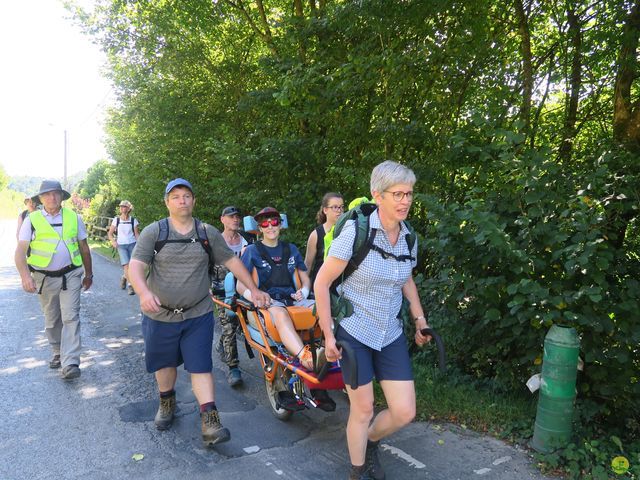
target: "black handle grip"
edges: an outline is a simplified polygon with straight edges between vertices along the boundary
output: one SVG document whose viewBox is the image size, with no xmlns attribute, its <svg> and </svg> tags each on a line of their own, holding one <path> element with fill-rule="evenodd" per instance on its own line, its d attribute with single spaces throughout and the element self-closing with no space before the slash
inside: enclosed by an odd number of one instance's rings
<svg viewBox="0 0 640 480">
<path fill-rule="evenodd" d="M 326 361 L 317 374 L 317 379 L 320 381 L 324 380 L 329 370 L 330 365 L 330 361 Z"/>
<path fill-rule="evenodd" d="M 345 342 L 338 341 L 336 344 L 337 347 L 342 349 L 342 355 L 347 354 L 347 356 L 350 360 L 350 364 L 349 377 L 346 383 L 350 385 L 353 390 L 357 389 L 358 385 L 357 381 L 358 377 L 357 361 L 353 350 L 349 344 Z"/>
<path fill-rule="evenodd" d="M 443 373 L 446 371 L 446 355 L 444 343 L 440 335 L 432 328 L 425 328 L 421 330 L 422 335 L 427 335 L 432 337 L 435 341 L 438 351 L 438 364 L 440 372 Z"/>
</svg>

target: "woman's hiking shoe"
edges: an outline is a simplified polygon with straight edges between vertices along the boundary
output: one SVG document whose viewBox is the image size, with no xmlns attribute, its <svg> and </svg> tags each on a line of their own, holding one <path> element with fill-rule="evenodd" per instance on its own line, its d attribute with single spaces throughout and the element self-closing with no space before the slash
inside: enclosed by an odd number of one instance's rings
<svg viewBox="0 0 640 480">
<path fill-rule="evenodd" d="M 69 380 L 74 379 L 80 377 L 81 373 L 81 371 L 78 365 L 72 364 L 63 368 L 62 372 L 62 376 L 65 380 Z"/>
<path fill-rule="evenodd" d="M 122 276 L 120 282 L 120 288 L 124 290 L 126 288 L 127 284 L 127 280 L 125 276 Z"/>
<path fill-rule="evenodd" d="M 378 449 L 379 441 L 375 442 L 368 440 L 366 449 L 365 460 L 365 464 L 368 468 L 369 474 L 372 479 L 377 480 L 385 480 L 385 473 L 381 465 L 379 458 L 379 451 Z"/>
<path fill-rule="evenodd" d="M 166 430 L 171 426 L 176 408 L 176 398 L 175 393 L 169 397 L 163 398 L 161 396 L 159 407 L 154 420 L 155 425 L 158 430 Z"/>
<path fill-rule="evenodd" d="M 60 354 L 55 354 L 49 362 L 49 368 L 52 369 L 57 369 L 61 367 L 61 365 Z"/>
<path fill-rule="evenodd" d="M 210 410 L 201 413 L 202 437 L 205 447 L 211 447 L 217 444 L 230 440 L 231 436 L 229 430 L 221 425 L 218 410 Z"/>
<path fill-rule="evenodd" d="M 135 295 L 135 292 L 132 286 L 130 284 L 128 287 L 128 294 L 131 295 Z"/>
<path fill-rule="evenodd" d="M 372 480 L 373 477 L 371 477 L 367 468 L 366 464 L 361 466 L 351 466 L 350 474 L 347 480 Z"/>
<path fill-rule="evenodd" d="M 235 387 L 240 386 L 243 382 L 241 374 L 240 369 L 236 367 L 234 367 L 229 370 L 227 377 L 228 383 L 231 387 Z"/>
</svg>

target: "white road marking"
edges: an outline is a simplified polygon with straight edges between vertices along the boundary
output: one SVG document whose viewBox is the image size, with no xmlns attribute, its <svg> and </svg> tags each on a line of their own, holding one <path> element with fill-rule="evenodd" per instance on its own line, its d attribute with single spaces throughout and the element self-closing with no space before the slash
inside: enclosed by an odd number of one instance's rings
<svg viewBox="0 0 640 480">
<path fill-rule="evenodd" d="M 260 451 L 260 447 L 256 445 L 252 446 L 243 448 L 244 451 L 248 454 L 256 453 L 256 452 Z"/>
<path fill-rule="evenodd" d="M 422 463 L 405 452 L 395 447 L 391 446 L 387 444 L 380 444 L 380 446 L 383 450 L 388 451 L 403 460 L 407 462 L 411 466 L 417 469 L 421 469 L 426 467 L 426 465 Z"/>
<path fill-rule="evenodd" d="M 474 470 L 474 474 L 475 473 L 479 475 L 483 475 L 490 472 L 492 470 L 489 468 L 482 468 L 478 470 Z"/>
<path fill-rule="evenodd" d="M 497 459 L 492 463 L 495 466 L 509 461 L 513 459 L 512 458 L 511 456 L 505 456 Z"/>
</svg>

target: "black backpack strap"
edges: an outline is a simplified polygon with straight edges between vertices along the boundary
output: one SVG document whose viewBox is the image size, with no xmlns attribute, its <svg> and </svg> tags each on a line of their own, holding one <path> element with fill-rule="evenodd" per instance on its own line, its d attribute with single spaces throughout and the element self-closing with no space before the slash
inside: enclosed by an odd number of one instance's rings
<svg viewBox="0 0 640 480">
<path fill-rule="evenodd" d="M 169 231 L 168 218 L 163 218 L 158 222 L 159 228 L 159 233 L 154 246 L 154 256 L 156 256 L 164 246 L 167 242 Z"/>
<path fill-rule="evenodd" d="M 324 238 L 326 233 L 322 224 L 317 226 L 315 230 L 317 235 L 316 247 L 316 251 L 315 262 L 320 263 L 323 261 L 324 255 Z"/>
<path fill-rule="evenodd" d="M 266 250 L 265 246 L 263 245 L 262 241 L 256 241 L 254 245 L 256 246 L 256 248 L 262 259 L 268 263 L 272 269 L 276 267 L 276 263 L 274 261 L 270 256 Z"/>
<path fill-rule="evenodd" d="M 206 225 L 196 218 L 195 221 L 195 227 L 198 240 L 209 257 L 211 256 L 211 248 L 206 231 Z"/>
<path fill-rule="evenodd" d="M 118 230 L 120 222 L 120 216 L 117 216 L 116 219 L 116 237 L 118 233 Z"/>
<path fill-rule="evenodd" d="M 348 264 L 344 272 L 344 279 L 348 278 L 359 266 L 364 261 L 370 250 L 374 248 L 374 241 L 378 230 L 374 228 L 370 228 L 368 238 L 363 244 L 359 251 L 353 252 Z M 358 229 L 356 224 L 356 236 L 354 239 L 354 246 L 355 248 L 358 233 Z M 367 223 L 369 220 L 367 216 Z"/>
</svg>

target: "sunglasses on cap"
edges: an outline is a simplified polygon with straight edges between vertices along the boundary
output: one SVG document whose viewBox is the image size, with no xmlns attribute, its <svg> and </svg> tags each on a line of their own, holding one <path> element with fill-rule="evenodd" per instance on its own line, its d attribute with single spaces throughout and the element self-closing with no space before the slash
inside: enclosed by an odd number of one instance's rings
<svg viewBox="0 0 640 480">
<path fill-rule="evenodd" d="M 275 227 L 280 225 L 281 221 L 280 218 L 269 218 L 271 219 L 266 219 L 261 221 L 258 225 L 262 228 L 268 228 L 270 225 Z"/>
</svg>

